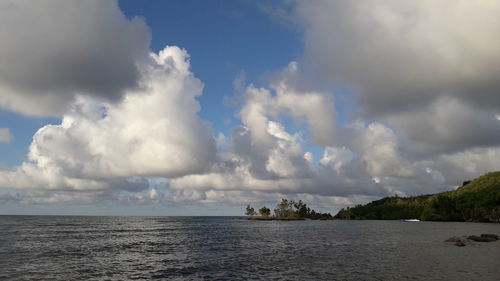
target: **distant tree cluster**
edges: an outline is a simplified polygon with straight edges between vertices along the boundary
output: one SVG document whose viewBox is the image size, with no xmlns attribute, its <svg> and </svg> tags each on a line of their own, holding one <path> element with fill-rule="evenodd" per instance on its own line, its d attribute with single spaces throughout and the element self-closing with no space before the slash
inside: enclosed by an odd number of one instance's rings
<svg viewBox="0 0 500 281">
<path fill-rule="evenodd" d="M 254 216 L 258 213 L 255 212 L 254 208 L 249 205 L 247 205 L 245 215 L 250 216 Z"/>
<path fill-rule="evenodd" d="M 271 213 L 271 210 L 268 208 L 264 206 L 265 207 L 260 208 L 259 210 L 259 214 L 264 217 L 269 217 Z"/>
<path fill-rule="evenodd" d="M 274 210 L 274 214 L 271 218 L 271 210 L 265 206 L 259 209 L 259 213 L 261 217 L 265 218 L 276 219 L 288 219 L 292 220 L 297 219 L 311 219 L 315 220 L 320 219 L 331 219 L 334 217 L 329 213 L 325 213 L 317 212 L 311 209 L 304 203 L 300 200 L 297 202 L 293 200 L 282 199 L 277 205 Z M 246 215 L 251 217 L 256 215 L 254 209 L 248 204 L 246 210 Z"/>
</svg>

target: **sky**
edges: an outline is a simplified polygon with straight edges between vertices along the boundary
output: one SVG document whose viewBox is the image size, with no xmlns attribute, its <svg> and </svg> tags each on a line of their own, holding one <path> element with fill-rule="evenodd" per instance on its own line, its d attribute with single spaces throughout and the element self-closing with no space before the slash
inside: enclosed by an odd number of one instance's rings
<svg viewBox="0 0 500 281">
<path fill-rule="evenodd" d="M 364 203 L 386 196 L 410 196 L 452 190 L 465 181 L 500 168 L 500 37 L 499 2 L 494 0 L 422 1 L 371 0 L 363 1 L 243 1 L 149 1 L 5 0 L 0 2 L 0 195 L 0 214 L 107 215 L 243 215 L 245 205 L 273 207 L 280 198 L 302 200 L 316 209 L 333 213 L 344 207 Z"/>
</svg>

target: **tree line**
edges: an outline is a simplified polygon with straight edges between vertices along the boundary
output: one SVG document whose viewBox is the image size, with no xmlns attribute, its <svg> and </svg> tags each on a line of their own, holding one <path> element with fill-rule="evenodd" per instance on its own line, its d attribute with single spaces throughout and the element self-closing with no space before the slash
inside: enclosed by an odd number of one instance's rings
<svg viewBox="0 0 500 281">
<path fill-rule="evenodd" d="M 278 219 L 287 219 L 292 220 L 311 219 L 315 220 L 320 219 L 325 220 L 334 218 L 330 213 L 325 213 L 317 212 L 306 205 L 302 200 L 296 201 L 283 198 L 276 206 L 273 212 L 273 216 L 271 216 L 271 210 L 265 206 L 264 206 L 258 210 L 258 214 L 256 213 L 254 208 L 247 204 L 245 215 L 250 217 L 254 217 L 260 215 L 261 218 Z"/>
<path fill-rule="evenodd" d="M 466 181 L 462 186 L 455 190 L 431 195 L 424 195 L 412 197 L 387 197 L 366 204 L 340 210 L 335 216 L 335 218 L 342 219 L 362 219 L 387 220 L 413 218 L 432 221 L 464 221 L 487 222 L 500 222 L 500 172 L 494 172 L 486 174 L 471 181 Z"/>
</svg>

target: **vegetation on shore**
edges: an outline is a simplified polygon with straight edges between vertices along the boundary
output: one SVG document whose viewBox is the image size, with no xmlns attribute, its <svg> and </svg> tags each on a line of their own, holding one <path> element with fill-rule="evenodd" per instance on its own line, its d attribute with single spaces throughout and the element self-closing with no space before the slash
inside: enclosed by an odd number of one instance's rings
<svg viewBox="0 0 500 281">
<path fill-rule="evenodd" d="M 388 197 L 380 199 L 364 205 L 359 205 L 352 208 L 346 208 L 339 211 L 334 218 L 339 219 L 359 219 L 388 220 L 412 218 L 417 218 L 421 220 L 436 221 L 463 221 L 486 222 L 500 222 L 500 172 L 490 172 L 471 181 L 465 182 L 463 186 L 455 190 L 431 195 L 426 195 L 411 197 Z"/>
<path fill-rule="evenodd" d="M 325 213 L 317 212 L 311 209 L 304 203 L 300 199 L 297 203 L 293 200 L 283 199 L 279 202 L 274 210 L 274 215 L 271 216 L 271 210 L 265 206 L 259 209 L 259 217 L 254 208 L 247 204 L 245 215 L 247 215 L 249 220 L 302 220 L 307 219 L 318 220 L 324 220 L 333 219 L 333 216 L 329 213 Z"/>
</svg>

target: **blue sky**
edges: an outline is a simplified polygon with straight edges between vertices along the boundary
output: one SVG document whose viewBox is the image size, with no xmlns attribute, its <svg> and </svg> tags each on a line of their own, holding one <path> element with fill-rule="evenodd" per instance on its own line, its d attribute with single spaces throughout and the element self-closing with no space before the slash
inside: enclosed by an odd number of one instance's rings
<svg viewBox="0 0 500 281">
<path fill-rule="evenodd" d="M 233 81 L 243 72 L 246 81 L 261 87 L 268 84 L 268 75 L 281 69 L 291 61 L 299 59 L 303 49 L 300 36 L 297 31 L 278 22 L 265 12 L 265 5 L 271 4 L 265 2 L 241 0 L 235 1 L 188 1 L 147 2 L 141 3 L 134 1 L 120 1 L 120 7 L 129 18 L 136 16 L 144 17 L 152 32 L 151 50 L 157 52 L 167 45 L 175 45 L 186 49 L 190 53 L 192 70 L 205 85 L 203 95 L 199 98 L 202 108 L 200 115 L 212 123 L 216 131 L 227 133 L 232 124 L 223 121 L 228 120 L 236 122 L 232 117 L 237 109 L 225 106 L 223 102 L 224 96 L 232 97 L 234 93 Z"/>
<path fill-rule="evenodd" d="M 22 161 L 26 159 L 28 148 L 31 143 L 33 134 L 41 127 L 48 123 L 58 122 L 57 118 L 33 118 L 17 114 L 7 110 L 0 110 L 0 121 L 1 119 L 0 127 L 6 127 L 10 128 L 11 133 L 14 137 L 14 140 L 9 143 L 0 143 L 0 152 L 2 156 L 2 165 L 19 165 Z"/>
<path fill-rule="evenodd" d="M 283 197 L 303 200 L 318 209 L 329 212 L 389 195 L 417 195 L 453 189 L 462 182 L 500 168 L 500 107 L 498 75 L 500 71 L 500 40 L 496 35 L 500 5 L 495 3 L 460 1 L 444 4 L 429 0 L 407 3 L 388 1 L 209 1 L 43 1 L 7 1 L 0 3 L 0 84 L 0 214 L 179 215 L 239 215 L 246 204 L 271 206 Z"/>
</svg>

